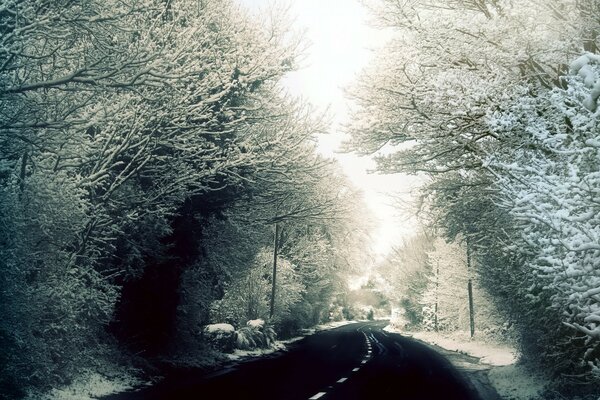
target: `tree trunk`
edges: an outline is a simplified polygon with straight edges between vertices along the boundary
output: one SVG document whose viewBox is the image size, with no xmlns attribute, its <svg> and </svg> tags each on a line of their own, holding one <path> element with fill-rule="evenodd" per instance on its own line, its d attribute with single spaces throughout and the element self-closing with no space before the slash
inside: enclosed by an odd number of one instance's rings
<svg viewBox="0 0 600 400">
<path fill-rule="evenodd" d="M 25 187 L 26 170 L 27 168 L 28 153 L 29 152 L 25 151 L 22 157 L 19 180 L 19 186 L 20 192 L 19 197 L 21 196 L 24 191 Z"/>
</svg>

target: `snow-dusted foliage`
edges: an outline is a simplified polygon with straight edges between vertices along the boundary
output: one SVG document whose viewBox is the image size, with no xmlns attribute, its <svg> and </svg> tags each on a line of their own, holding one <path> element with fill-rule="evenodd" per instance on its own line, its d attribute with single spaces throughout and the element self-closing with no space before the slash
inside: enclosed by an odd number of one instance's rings
<svg viewBox="0 0 600 400">
<path fill-rule="evenodd" d="M 236 331 L 236 347 L 243 350 L 250 350 L 258 348 L 269 348 L 275 343 L 276 335 L 272 325 L 266 324 L 264 320 L 260 319 L 248 321 L 245 327 L 243 327 Z"/>
<path fill-rule="evenodd" d="M 597 370 L 598 348 L 598 189 L 598 101 L 600 94 L 598 75 L 599 22 L 600 9 L 597 1 L 560 0 L 551 2 L 478 0 L 474 1 L 414 1 L 368 0 L 380 24 L 394 28 L 398 33 L 349 93 L 356 102 L 353 122 L 347 127 L 352 136 L 348 148 L 362 153 L 379 154 L 379 171 L 417 173 L 430 177 L 420 195 L 420 217 L 454 239 L 461 235 L 470 239 L 483 286 L 492 294 L 498 308 L 518 329 L 523 357 L 551 366 L 552 372 L 570 374 L 569 379 L 584 379 Z"/>
<path fill-rule="evenodd" d="M 496 1 L 457 2 L 444 0 L 440 4 L 418 1 L 401 2 L 382 0 L 372 2 L 380 23 L 394 27 L 398 32 L 373 64 L 366 69 L 358 83 L 349 90 L 356 103 L 355 117 L 349 127 L 352 138 L 348 144 L 350 148 L 363 153 L 375 152 L 387 144 L 393 151 L 379 157 L 379 170 L 388 171 L 441 173 L 480 167 L 479 149 L 494 139 L 486 126 L 484 117 L 508 88 L 518 83 L 522 79 L 533 79 L 550 86 L 562 69 L 560 65 L 579 44 L 580 33 L 575 31 L 573 21 L 580 17 L 570 1 L 561 1 L 552 8 L 534 0 L 516 2 Z"/>
<path fill-rule="evenodd" d="M 212 324 L 208 325 L 203 328 L 203 335 L 206 342 L 207 342 L 216 349 L 220 351 L 227 352 L 233 351 L 236 339 L 235 329 L 232 325 L 225 323 L 219 323 L 217 324 Z"/>
<path fill-rule="evenodd" d="M 434 249 L 428 253 L 428 260 L 431 270 L 427 287 L 420 301 L 424 307 L 424 318 L 423 325 L 428 330 L 462 330 L 467 331 L 469 327 L 469 306 L 467 288 L 468 279 L 473 276 L 473 271 L 469 271 L 467 267 L 465 247 L 457 244 L 446 243 L 443 239 L 437 238 L 434 242 Z"/>
<path fill-rule="evenodd" d="M 392 310 L 400 309 L 407 322 L 406 327 L 420 327 L 423 322 L 423 303 L 421 299 L 428 285 L 431 268 L 427 255 L 432 249 L 432 244 L 428 234 L 420 233 L 393 250 L 387 258 L 378 269 L 380 274 L 384 277 L 389 287 L 386 294 L 392 303 Z"/>
<path fill-rule="evenodd" d="M 487 162 L 498 176 L 498 184 L 503 195 L 501 206 L 509 210 L 521 228 L 522 239 L 535 257 L 531 264 L 539 281 L 539 289 L 550 294 L 552 304 L 564 317 L 564 322 L 587 336 L 587 350 L 583 356 L 585 360 L 598 367 L 600 339 L 600 223 L 598 219 L 600 191 L 600 116 L 597 110 L 600 84 L 600 56 L 587 52 L 570 64 L 570 74 L 564 77 L 566 88 L 558 88 L 529 95 L 525 87 L 503 111 L 490 114 L 489 126 L 499 135 L 507 137 L 507 142 L 516 136 L 523 145 L 504 156 L 499 153 L 491 154 Z"/>
<path fill-rule="evenodd" d="M 273 253 L 272 249 L 264 248 L 257 256 L 250 268 L 243 270 L 241 278 L 236 279 L 226 288 L 224 297 L 213 304 L 211 319 L 215 321 L 226 321 L 231 323 L 235 326 L 245 326 L 247 320 L 264 319 L 269 319 L 269 303 L 271 292 Z M 276 323 L 289 315 L 291 309 L 300 299 L 304 288 L 293 265 L 281 257 L 278 261 L 276 301 L 275 313 L 272 320 Z"/>
<path fill-rule="evenodd" d="M 317 155 L 312 137 L 324 127 L 310 107 L 304 103 L 272 95 L 267 103 L 262 105 L 260 123 L 246 121 L 245 126 L 248 130 L 248 148 L 254 148 L 259 137 L 261 154 L 250 159 L 244 180 L 245 192 L 236 197 L 224 212 L 224 218 L 213 218 L 205 222 L 201 248 L 204 256 L 183 273 L 178 317 L 179 333 L 193 332 L 198 325 L 226 320 L 238 326 L 251 318 L 269 319 L 273 282 L 271 278 L 275 255 L 274 237 L 277 233 L 277 276 L 275 284 L 274 315 L 269 321 L 280 335 L 289 335 L 327 319 L 330 305 L 344 288 L 343 274 L 365 264 L 365 233 L 369 225 L 362 207 L 362 200 L 335 164 Z M 194 348 L 196 339 L 189 335 L 173 341 L 180 347 Z M 289 287 L 288 274 L 293 274 L 295 284 Z M 258 257 L 263 260 L 261 269 L 256 269 Z M 214 299 L 211 316 L 207 307 Z M 361 226 L 365 229 L 355 230 L 354 226 Z"/>
<path fill-rule="evenodd" d="M 262 236 L 239 244 L 233 261 L 226 263 L 217 242 L 228 235 L 201 242 L 202 229 L 218 231 L 219 221 L 230 228 L 225 211 L 255 195 L 262 200 L 254 210 L 263 233 L 270 229 L 265 215 L 273 216 L 275 199 L 284 204 L 291 187 L 323 188 L 289 173 L 302 164 L 314 177 L 325 162 L 316 155 L 310 141 L 318 126 L 307 108 L 279 93 L 278 80 L 293 67 L 299 41 L 276 16 L 255 23 L 230 1 L 90 1 L 0 0 L 0 140 L 0 308 L 0 385 L 3 391 L 18 394 L 27 386 L 43 387 L 68 381 L 81 369 L 95 365 L 113 339 L 106 334 L 108 323 L 115 322 L 114 311 L 132 315 L 130 292 L 120 288 L 155 275 L 159 281 L 166 264 L 174 272 L 170 290 L 181 295 L 181 324 L 192 337 L 206 321 L 208 306 L 234 274 L 242 275 L 248 265 L 236 261 L 253 258 L 269 242 Z M 330 210 L 338 194 L 295 191 L 294 201 L 285 204 L 287 214 L 307 219 Z M 185 220 L 199 233 L 193 244 L 177 247 L 172 243 L 184 236 L 179 218 L 185 206 Z M 231 239 L 250 236 L 237 233 L 250 218 L 238 218 L 238 224 L 228 232 Z M 264 196 L 274 177 L 288 185 Z M 285 298 L 286 290 L 280 290 L 282 312 L 287 312 Z"/>
<path fill-rule="evenodd" d="M 510 339 L 507 335 L 506 322 L 491 300 L 487 291 L 481 284 L 479 279 L 481 272 L 474 260 L 467 262 L 467 251 L 464 238 L 458 237 L 452 244 L 439 237 L 434 240 L 432 250 L 427 253 L 427 261 L 430 267 L 427 286 L 419 300 L 423 307 L 424 316 L 422 325 L 424 329 L 432 331 L 458 331 L 469 332 L 470 326 L 468 284 L 470 279 L 472 284 L 475 336 L 482 336 L 501 341 Z"/>
</svg>

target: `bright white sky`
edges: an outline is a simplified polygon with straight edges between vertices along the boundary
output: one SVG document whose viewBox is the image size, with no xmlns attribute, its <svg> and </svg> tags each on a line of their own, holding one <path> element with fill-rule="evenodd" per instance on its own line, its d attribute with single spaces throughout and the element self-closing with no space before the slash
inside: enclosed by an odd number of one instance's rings
<svg viewBox="0 0 600 400">
<path fill-rule="evenodd" d="M 378 229 L 373 236 L 373 247 L 380 261 L 393 245 L 401 243 L 402 239 L 413 232 L 414 223 L 390 205 L 395 201 L 388 196 L 397 193 L 407 200 L 412 187 L 416 184 L 416 180 L 402 175 L 384 175 L 368 174 L 367 171 L 374 169 L 375 164 L 371 159 L 350 154 L 341 154 L 336 152 L 344 136 L 340 131 L 340 126 L 349 119 L 347 103 L 343 89 L 351 84 L 359 73 L 373 57 L 373 51 L 385 43 L 390 34 L 368 26 L 369 12 L 356 0 L 288 0 L 291 7 L 290 13 L 295 19 L 296 28 L 304 31 L 310 44 L 302 68 L 288 75 L 284 81 L 291 93 L 304 97 L 319 107 L 329 107 L 333 122 L 330 133 L 320 138 L 319 149 L 325 155 L 337 159 L 352 182 L 364 191 L 367 203 L 379 221 Z M 237 0 L 252 10 L 262 9 L 273 0 Z"/>
</svg>

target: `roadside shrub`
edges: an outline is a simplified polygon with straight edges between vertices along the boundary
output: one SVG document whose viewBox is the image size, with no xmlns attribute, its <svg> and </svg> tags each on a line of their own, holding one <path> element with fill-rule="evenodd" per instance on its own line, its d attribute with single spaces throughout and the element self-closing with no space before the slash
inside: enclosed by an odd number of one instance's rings
<svg viewBox="0 0 600 400">
<path fill-rule="evenodd" d="M 240 329 L 236 332 L 236 347 L 240 349 L 249 350 L 259 348 L 269 348 L 274 344 L 276 337 L 275 331 L 271 325 L 267 325 L 264 321 L 259 319 L 260 320 L 252 320 L 247 322 L 247 326 Z"/>
<path fill-rule="evenodd" d="M 235 337 L 235 330 L 233 326 L 229 324 L 223 323 L 218 324 L 214 324 L 208 325 L 203 329 L 204 338 L 211 346 L 217 350 L 224 352 L 232 352 L 234 347 Z"/>
</svg>

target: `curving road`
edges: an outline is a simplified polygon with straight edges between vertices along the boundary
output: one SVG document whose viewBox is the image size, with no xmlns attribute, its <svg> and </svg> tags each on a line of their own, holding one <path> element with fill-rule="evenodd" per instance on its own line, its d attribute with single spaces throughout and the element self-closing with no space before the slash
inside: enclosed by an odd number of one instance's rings
<svg viewBox="0 0 600 400">
<path fill-rule="evenodd" d="M 353 323 L 336 329 L 314 334 L 290 346 L 287 351 L 277 353 L 272 357 L 242 363 L 234 367 L 204 377 L 171 378 L 158 385 L 140 392 L 119 395 L 111 398 L 123 400 L 144 399 L 318 399 L 326 400 L 341 399 L 480 399 L 460 373 L 442 356 L 427 346 L 409 338 L 383 331 L 386 322 Z"/>
</svg>

